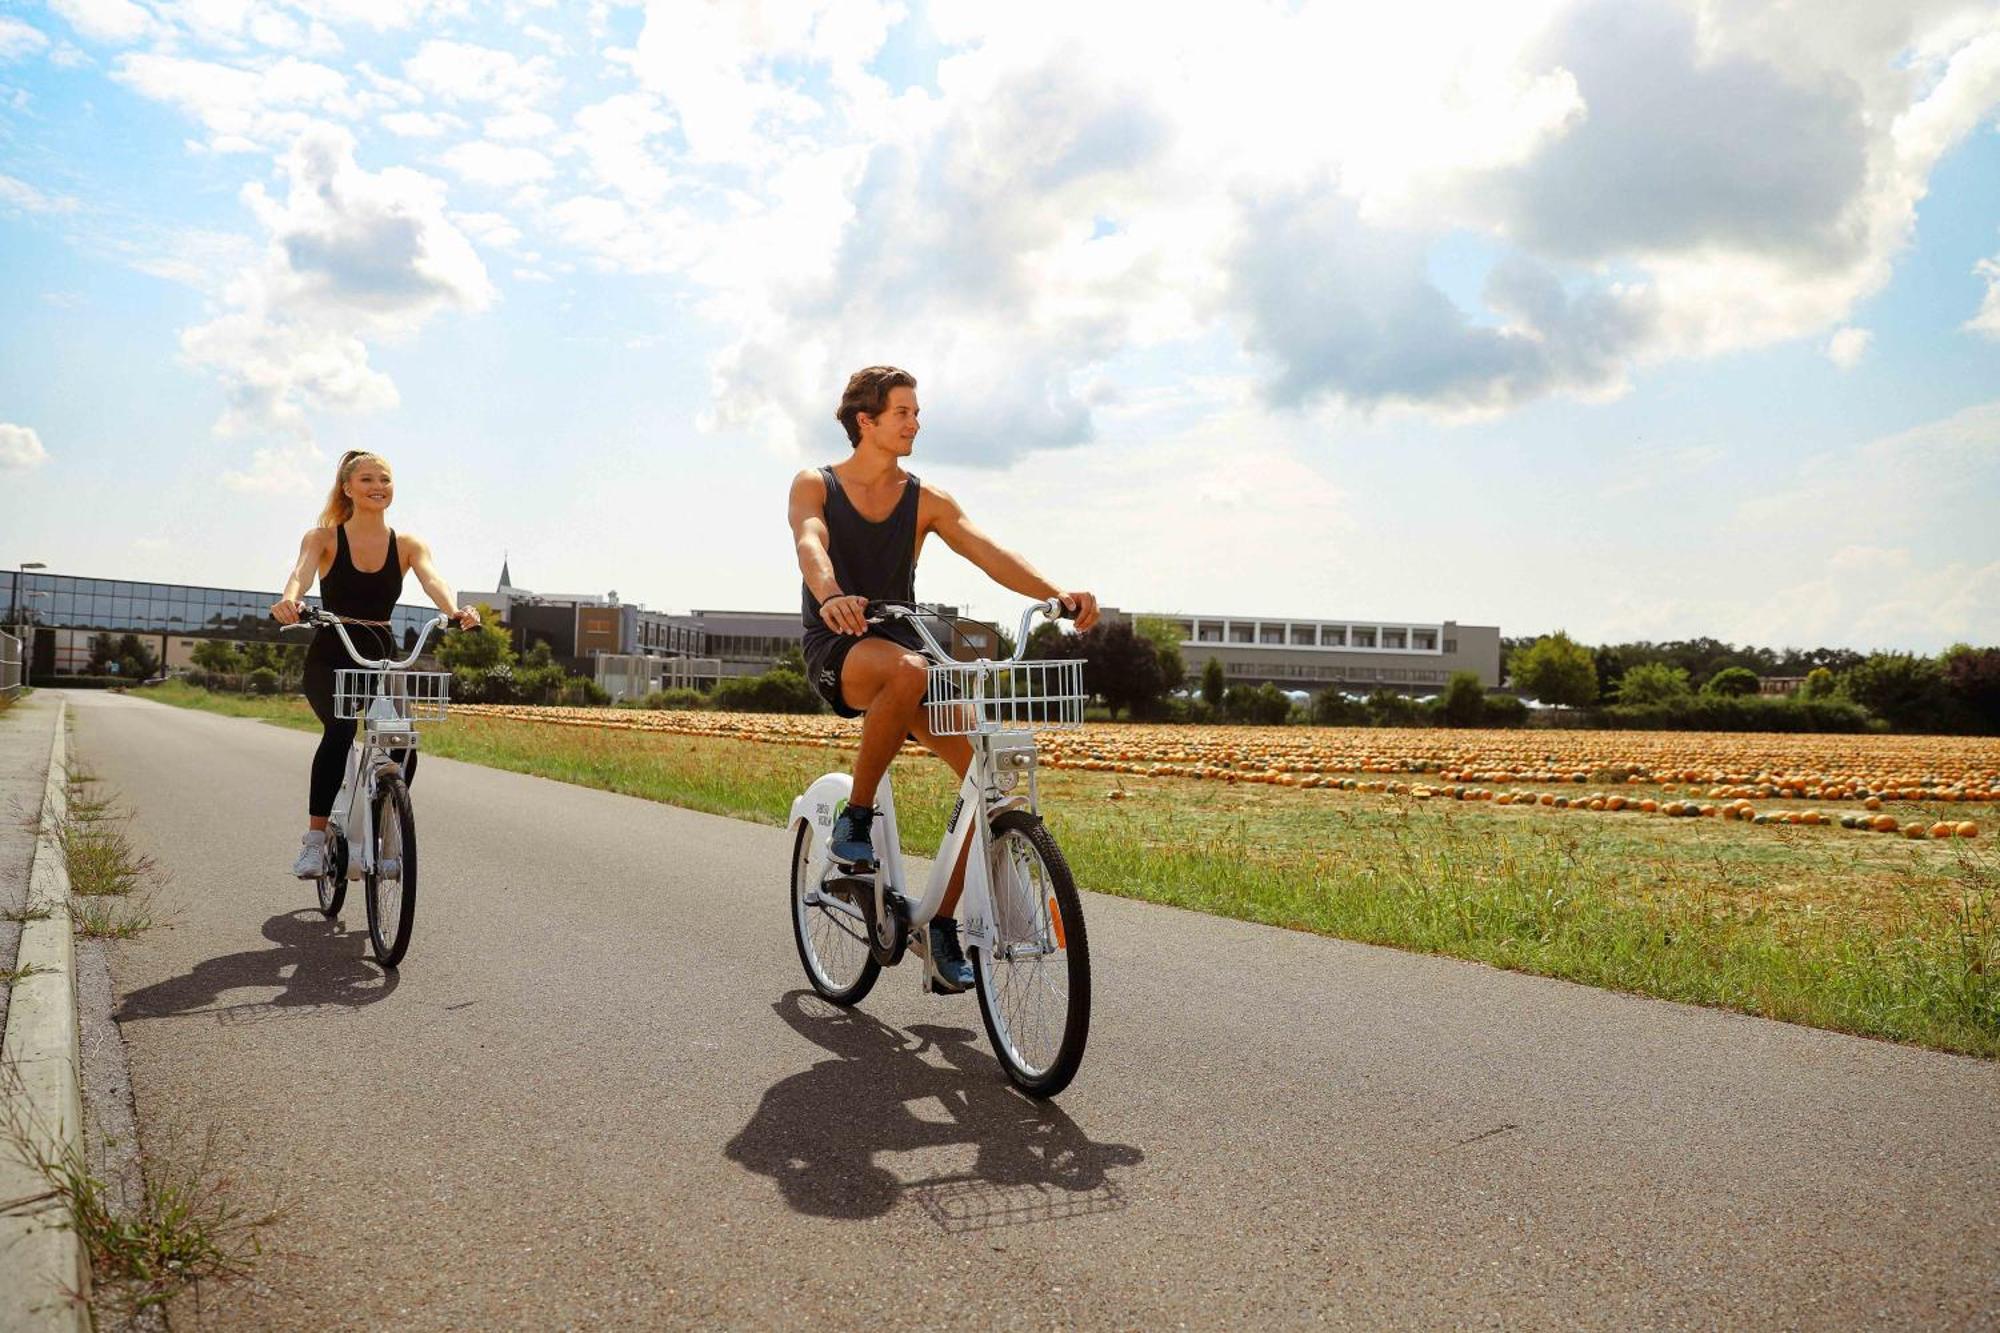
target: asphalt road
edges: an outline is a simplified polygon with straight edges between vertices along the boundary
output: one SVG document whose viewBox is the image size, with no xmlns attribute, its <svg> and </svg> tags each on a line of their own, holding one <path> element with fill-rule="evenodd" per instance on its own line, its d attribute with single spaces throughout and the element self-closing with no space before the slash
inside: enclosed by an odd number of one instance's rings
<svg viewBox="0 0 2000 1333">
<path fill-rule="evenodd" d="M 926 1326 L 1579 1325 L 1633 1327 L 1995 1326 L 2000 1317 L 2000 1066 L 1089 895 L 1097 1006 L 1080 1079 L 1049 1108 L 1012 1094 L 987 1051 L 973 998 L 921 996 L 913 966 L 888 974 L 858 1013 L 844 1014 L 806 994 L 786 919 L 783 832 L 430 757 L 415 785 L 423 880 L 413 949 L 393 979 L 368 962 L 358 894 L 341 929 L 306 910 L 311 887 L 290 879 L 312 737 L 115 696 L 72 694 L 80 756 L 135 809 L 134 837 L 169 871 L 172 924 L 118 950 L 115 969 L 141 1124 L 149 1145 L 190 1144 L 214 1126 L 216 1165 L 287 1209 L 258 1287 L 210 1294 L 200 1316 L 215 1327 Z"/>
</svg>

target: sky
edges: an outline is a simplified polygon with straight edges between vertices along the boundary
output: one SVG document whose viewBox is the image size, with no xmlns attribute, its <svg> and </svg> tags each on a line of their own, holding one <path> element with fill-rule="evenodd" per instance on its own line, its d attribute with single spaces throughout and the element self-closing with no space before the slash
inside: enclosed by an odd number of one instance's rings
<svg viewBox="0 0 2000 1333">
<path fill-rule="evenodd" d="M 459 589 L 492 589 L 503 558 L 526 589 L 616 594 L 656 609 L 785 609 L 798 603 L 784 497 L 796 472 L 849 454 L 833 411 L 850 370 L 888 362 L 917 375 L 924 423 L 909 467 L 1056 582 L 1132 611 L 1464 623 L 1603 641 L 1713 636 L 1740 643 L 1918 650 L 2000 638 L 2000 4 L 1920 0 L 1586 0 L 1582 3 L 1154 4 L 844 0 L 536 4 L 518 0 L 0 0 L 0 567 L 275 590 L 350 447 L 383 452 L 399 479 L 392 523 L 425 537 Z M 918 571 L 918 595 L 1011 623 L 1021 602 L 933 540 Z"/>
</svg>

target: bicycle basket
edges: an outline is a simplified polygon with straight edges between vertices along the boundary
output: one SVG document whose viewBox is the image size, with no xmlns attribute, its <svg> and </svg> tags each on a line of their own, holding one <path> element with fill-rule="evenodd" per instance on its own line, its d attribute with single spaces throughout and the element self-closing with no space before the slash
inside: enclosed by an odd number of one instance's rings
<svg viewBox="0 0 2000 1333">
<path fill-rule="evenodd" d="M 451 675 L 447 672 L 337 669 L 335 686 L 335 716 L 341 719 L 414 722 L 444 719 Z"/>
<path fill-rule="evenodd" d="M 1030 661 L 931 664 L 925 705 L 928 724 L 933 735 L 962 735 L 1000 731 L 1071 728 L 1081 726 L 1085 699 L 1080 658 Z"/>
</svg>

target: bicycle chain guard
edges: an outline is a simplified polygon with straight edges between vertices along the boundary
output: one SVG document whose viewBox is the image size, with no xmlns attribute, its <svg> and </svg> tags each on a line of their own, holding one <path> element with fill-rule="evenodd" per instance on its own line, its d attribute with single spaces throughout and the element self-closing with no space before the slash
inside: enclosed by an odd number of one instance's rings
<svg viewBox="0 0 2000 1333">
<path fill-rule="evenodd" d="M 909 904 L 901 894 L 891 890 L 879 890 L 887 911 L 878 911 L 878 883 L 873 876 L 829 876 L 824 882 L 824 888 L 852 902 L 861 909 L 867 923 L 869 952 L 874 961 L 883 967 L 893 967 L 902 960 L 909 942 Z"/>
</svg>

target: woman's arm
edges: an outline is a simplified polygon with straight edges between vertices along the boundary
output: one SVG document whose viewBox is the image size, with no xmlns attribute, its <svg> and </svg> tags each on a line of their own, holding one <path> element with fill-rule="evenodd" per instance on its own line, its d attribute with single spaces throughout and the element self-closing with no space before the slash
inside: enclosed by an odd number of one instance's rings
<svg viewBox="0 0 2000 1333">
<path fill-rule="evenodd" d="M 319 574 L 321 561 L 328 548 L 331 529 L 316 528 L 309 531 L 302 540 L 298 558 L 285 583 L 279 600 L 271 605 L 270 613 L 283 624 L 296 624 L 304 608 L 303 596 L 313 585 Z"/>
<path fill-rule="evenodd" d="M 453 591 L 436 570 L 430 548 L 420 539 L 407 534 L 399 534 L 399 543 L 408 545 L 410 557 L 409 571 L 414 573 L 426 593 L 442 613 L 455 619 L 461 628 L 470 629 L 481 623 L 477 609 L 473 607 L 457 608 Z"/>
</svg>

